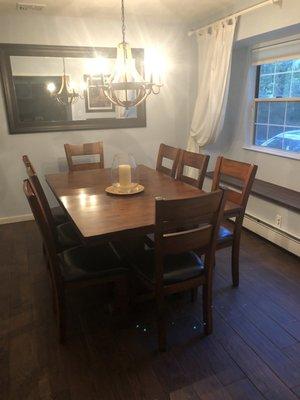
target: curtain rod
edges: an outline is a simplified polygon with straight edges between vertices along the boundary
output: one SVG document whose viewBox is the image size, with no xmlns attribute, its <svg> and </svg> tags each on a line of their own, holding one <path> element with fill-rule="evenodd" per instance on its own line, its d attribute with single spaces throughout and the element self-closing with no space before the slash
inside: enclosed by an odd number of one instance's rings
<svg viewBox="0 0 300 400">
<path fill-rule="evenodd" d="M 203 30 L 207 29 L 212 26 L 217 22 L 221 22 L 228 19 L 235 17 L 241 16 L 247 13 L 271 4 L 275 5 L 282 6 L 282 0 L 266 0 L 262 2 L 247 8 L 235 13 L 231 14 L 226 17 L 223 18 L 203 27 L 197 28 L 199 29 L 194 29 L 189 31 L 188 34 L 190 36 Z"/>
</svg>

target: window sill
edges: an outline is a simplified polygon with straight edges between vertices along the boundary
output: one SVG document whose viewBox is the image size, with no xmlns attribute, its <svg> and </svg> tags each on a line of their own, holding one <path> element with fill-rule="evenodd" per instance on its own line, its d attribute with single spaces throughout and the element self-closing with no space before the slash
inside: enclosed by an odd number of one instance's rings
<svg viewBox="0 0 300 400">
<path fill-rule="evenodd" d="M 266 148 L 261 147 L 261 146 L 250 145 L 246 145 L 242 147 L 244 148 L 242 149 L 253 151 L 264 153 L 277 156 L 294 159 L 299 160 L 300 160 L 300 154 L 298 153 L 289 152 L 281 150 Z"/>
</svg>

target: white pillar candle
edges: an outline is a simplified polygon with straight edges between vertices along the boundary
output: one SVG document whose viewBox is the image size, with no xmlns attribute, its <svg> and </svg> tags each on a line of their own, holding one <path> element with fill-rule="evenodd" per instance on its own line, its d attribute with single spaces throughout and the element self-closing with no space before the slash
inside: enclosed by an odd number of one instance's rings
<svg viewBox="0 0 300 400">
<path fill-rule="evenodd" d="M 131 169 L 130 165 L 124 164 L 123 165 L 119 165 L 119 183 L 121 188 L 129 188 L 131 185 Z"/>
</svg>

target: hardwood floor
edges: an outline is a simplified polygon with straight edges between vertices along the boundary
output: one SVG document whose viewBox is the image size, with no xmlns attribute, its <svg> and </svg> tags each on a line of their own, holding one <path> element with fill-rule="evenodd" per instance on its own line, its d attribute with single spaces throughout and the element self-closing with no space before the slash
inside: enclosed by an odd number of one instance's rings
<svg viewBox="0 0 300 400">
<path fill-rule="evenodd" d="M 139 304 L 124 325 L 102 301 L 110 294 L 83 290 L 69 301 L 69 315 L 66 346 L 58 345 L 56 328 L 52 312 L 51 294 L 43 257 L 40 237 L 33 222 L 0 226 L 0 398 L 4 400 L 50 399 L 63 400 L 142 400 L 184 400 L 249 399 L 290 400 L 300 398 L 300 260 L 244 231 L 242 238 L 240 285 L 238 289 L 231 289 L 230 248 L 218 252 L 215 274 L 214 301 L 214 333 L 208 337 L 202 336 L 200 295 L 197 303 L 191 303 L 189 294 L 170 298 L 168 337 L 170 348 L 166 353 L 158 354 L 153 319 L 153 304 Z"/>
</svg>

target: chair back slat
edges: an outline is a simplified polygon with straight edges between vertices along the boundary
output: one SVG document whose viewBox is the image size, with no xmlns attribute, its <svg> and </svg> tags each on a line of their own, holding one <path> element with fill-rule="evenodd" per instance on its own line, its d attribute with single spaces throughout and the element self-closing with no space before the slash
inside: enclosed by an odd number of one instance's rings
<svg viewBox="0 0 300 400">
<path fill-rule="evenodd" d="M 25 167 L 30 183 L 34 190 L 36 195 L 41 203 L 41 204 L 46 215 L 47 221 L 48 221 L 53 233 L 55 230 L 55 224 L 49 203 L 46 196 L 42 186 L 33 166 L 29 159 L 28 155 L 23 155 L 22 159 L 25 166 Z"/>
<path fill-rule="evenodd" d="M 51 267 L 56 269 L 56 271 L 52 270 L 52 274 L 57 275 L 57 264 L 56 243 L 54 235 L 42 205 L 38 198 L 37 194 L 29 179 L 23 180 L 23 190 L 32 211 L 35 220 L 42 236 L 44 245 L 50 261 Z"/>
<path fill-rule="evenodd" d="M 255 176 L 257 171 L 257 167 L 256 165 L 228 159 L 226 159 L 223 157 L 219 156 L 217 160 L 216 166 L 214 172 L 212 187 L 212 191 L 214 191 L 221 187 L 222 176 L 226 176 L 234 179 L 241 187 L 241 191 L 230 189 L 226 187 L 228 193 L 227 198 L 228 200 L 241 206 L 245 210 L 247 203 L 248 199 Z"/>
<path fill-rule="evenodd" d="M 196 187 L 202 189 L 203 184 L 205 177 L 210 156 L 197 153 L 190 152 L 185 150 L 181 150 L 181 152 L 178 167 L 177 176 L 177 180 L 179 180 Z M 196 179 L 189 176 L 185 175 L 185 167 L 190 167 L 198 170 L 197 177 Z"/>
<path fill-rule="evenodd" d="M 190 251 L 197 249 L 207 250 L 209 244 L 212 236 L 213 224 L 205 224 L 197 228 L 189 230 L 181 231 L 169 234 L 164 234 L 162 240 L 162 248 L 164 254 L 179 254 L 183 252 Z"/>
<path fill-rule="evenodd" d="M 71 171 L 89 170 L 93 169 L 104 168 L 104 161 L 103 142 L 96 142 L 92 143 L 86 143 L 78 145 L 66 144 L 64 146 L 69 169 Z M 81 156 L 90 156 L 93 155 L 99 155 L 99 161 L 95 162 L 79 163 L 75 164 L 72 157 Z"/>
<path fill-rule="evenodd" d="M 218 191 L 198 196 L 194 198 L 175 200 L 156 199 L 156 217 L 155 240 L 162 254 L 177 254 L 188 250 L 203 249 L 206 251 L 213 240 L 216 240 L 216 227 L 218 223 L 221 211 L 224 207 L 224 191 L 218 189 Z"/>
<path fill-rule="evenodd" d="M 169 146 L 162 143 L 160 145 L 156 166 L 156 170 L 174 178 L 175 178 L 179 160 L 180 154 L 180 149 Z M 169 168 L 168 167 L 163 165 L 164 159 L 168 159 L 172 162 L 172 166 L 173 167 Z"/>
</svg>

